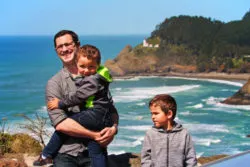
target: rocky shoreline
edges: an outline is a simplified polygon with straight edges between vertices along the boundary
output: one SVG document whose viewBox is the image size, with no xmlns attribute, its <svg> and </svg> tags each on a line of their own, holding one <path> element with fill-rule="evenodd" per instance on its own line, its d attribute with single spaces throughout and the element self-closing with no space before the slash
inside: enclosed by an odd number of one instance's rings
<svg viewBox="0 0 250 167">
<path fill-rule="evenodd" d="M 140 167 L 141 165 L 141 163 L 140 154 L 130 153 L 122 153 L 124 154 L 114 155 L 109 155 L 109 166 L 112 167 L 118 167 L 116 166 L 123 167 Z M 33 161 L 37 159 L 39 157 L 37 156 L 25 154 L 21 155 L 22 154 L 18 154 L 18 157 L 8 158 L 0 158 L 0 166 L 2 167 L 6 166 L 11 167 L 32 167 L 33 165 Z M 214 155 L 216 156 L 204 157 L 199 157 L 198 160 L 198 166 L 201 166 L 207 163 L 223 158 L 227 157 L 227 155 Z"/>
</svg>

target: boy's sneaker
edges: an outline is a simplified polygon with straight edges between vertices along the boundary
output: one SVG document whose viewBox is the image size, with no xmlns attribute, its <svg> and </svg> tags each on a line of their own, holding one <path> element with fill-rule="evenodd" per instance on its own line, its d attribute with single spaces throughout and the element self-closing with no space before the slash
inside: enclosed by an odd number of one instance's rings
<svg viewBox="0 0 250 167">
<path fill-rule="evenodd" d="M 41 153 L 39 157 L 39 158 L 33 162 L 33 166 L 45 166 L 43 165 L 49 166 L 53 165 L 53 161 L 52 158 L 48 157 L 45 159 L 43 159 Z"/>
</svg>

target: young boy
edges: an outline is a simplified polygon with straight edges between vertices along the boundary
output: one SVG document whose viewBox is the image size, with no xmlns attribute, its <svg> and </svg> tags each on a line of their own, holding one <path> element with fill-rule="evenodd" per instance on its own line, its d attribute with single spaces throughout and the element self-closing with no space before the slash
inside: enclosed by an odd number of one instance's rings
<svg viewBox="0 0 250 167">
<path fill-rule="evenodd" d="M 79 50 L 77 54 L 76 61 L 77 66 L 79 73 L 82 77 L 81 77 L 76 80 L 77 91 L 71 94 L 69 94 L 62 99 L 55 98 L 48 102 L 48 109 L 50 110 L 58 108 L 63 109 L 73 106 L 81 104 L 83 106 L 84 110 L 77 114 L 74 114 L 70 117 L 88 129 L 96 131 L 100 131 L 106 127 L 117 126 L 112 124 L 114 123 L 111 120 L 111 112 L 117 112 L 115 107 L 114 107 L 112 98 L 109 89 L 109 85 L 112 81 L 112 78 L 107 68 L 100 66 L 101 57 L 100 52 L 95 46 L 89 45 L 83 45 Z M 95 140 L 85 139 L 89 152 L 89 155 L 91 159 L 91 167 L 107 167 L 107 149 L 100 146 Z M 44 149 L 42 153 L 42 158 L 49 157 L 53 157 L 57 152 L 60 148 L 64 140 L 65 136 L 61 133 L 55 131 L 46 147 Z M 35 162 L 34 165 L 39 166 Z"/>
<path fill-rule="evenodd" d="M 142 167 L 194 167 L 197 163 L 196 155 L 192 140 L 190 135 L 185 128 L 181 127 L 183 126 L 174 121 L 175 115 L 176 117 L 177 106 L 176 102 L 174 98 L 167 94 L 159 94 L 154 97 L 149 103 L 149 107 L 151 112 L 151 117 L 154 125 L 151 129 L 147 131 L 142 148 L 141 155 L 141 163 Z"/>
</svg>

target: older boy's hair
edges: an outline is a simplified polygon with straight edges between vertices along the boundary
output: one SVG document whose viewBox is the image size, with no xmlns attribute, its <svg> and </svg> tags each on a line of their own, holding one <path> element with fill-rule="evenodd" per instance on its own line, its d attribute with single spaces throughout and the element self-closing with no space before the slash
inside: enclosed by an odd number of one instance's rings
<svg viewBox="0 0 250 167">
<path fill-rule="evenodd" d="M 79 39 L 77 34 L 74 32 L 70 30 L 63 30 L 59 31 L 59 32 L 55 34 L 54 39 L 54 47 L 56 47 L 56 39 L 67 34 L 71 36 L 73 41 L 76 45 L 80 45 Z"/>
<path fill-rule="evenodd" d="M 167 114 L 170 109 L 173 113 L 173 119 L 175 118 L 177 109 L 177 105 L 175 99 L 171 96 L 167 94 L 158 94 L 160 95 L 156 95 L 149 103 L 149 107 L 154 106 L 152 105 L 159 106 L 163 112 Z"/>
<path fill-rule="evenodd" d="M 98 48 L 92 45 L 87 44 L 82 46 L 81 46 L 78 51 L 77 55 L 77 59 L 76 59 L 77 61 L 80 57 L 84 56 L 82 57 L 88 57 L 86 58 L 91 59 L 95 60 L 98 65 L 100 65 L 101 60 L 101 56 L 100 52 Z"/>
</svg>

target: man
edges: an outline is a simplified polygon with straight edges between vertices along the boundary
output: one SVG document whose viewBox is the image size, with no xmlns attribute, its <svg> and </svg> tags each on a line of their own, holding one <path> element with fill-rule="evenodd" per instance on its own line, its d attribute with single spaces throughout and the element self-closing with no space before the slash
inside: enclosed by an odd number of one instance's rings
<svg viewBox="0 0 250 167">
<path fill-rule="evenodd" d="M 75 167 L 90 166 L 90 161 L 87 155 L 86 149 L 82 142 L 81 138 L 86 137 L 95 140 L 103 146 L 106 146 L 113 140 L 114 136 L 117 132 L 118 118 L 118 112 L 112 114 L 112 118 L 115 126 L 105 128 L 100 132 L 94 132 L 87 129 L 83 127 L 78 123 L 72 119 L 68 117 L 70 114 L 80 112 L 79 106 L 75 106 L 70 108 L 66 111 L 59 109 L 49 110 L 48 113 L 53 125 L 57 131 L 61 132 L 68 135 L 73 136 L 66 140 L 64 145 L 62 146 L 54 160 L 54 167 Z M 61 60 L 63 64 L 63 68 L 54 76 L 48 81 L 46 89 L 46 101 L 48 102 L 51 98 L 55 97 L 59 99 L 70 92 L 76 91 L 76 87 L 74 82 L 77 78 L 78 72 L 74 59 L 77 51 L 80 45 L 77 34 L 72 31 L 66 30 L 62 30 L 55 35 L 54 40 L 54 44 L 56 52 L 58 56 Z"/>
</svg>

